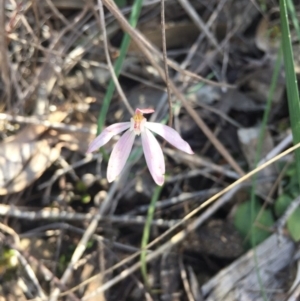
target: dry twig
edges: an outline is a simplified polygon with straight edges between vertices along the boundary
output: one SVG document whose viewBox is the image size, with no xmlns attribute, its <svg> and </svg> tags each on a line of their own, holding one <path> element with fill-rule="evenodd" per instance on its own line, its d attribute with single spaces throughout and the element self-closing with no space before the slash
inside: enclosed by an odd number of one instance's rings
<svg viewBox="0 0 300 301">
<path fill-rule="evenodd" d="M 172 100 L 171 97 L 171 93 L 169 83 L 169 75 L 167 61 L 167 51 L 166 42 L 165 23 L 165 7 L 164 0 L 161 0 L 161 25 L 162 41 L 163 57 L 164 67 L 166 82 L 167 92 L 168 96 L 169 110 L 169 119 L 168 124 L 171 128 L 172 125 L 173 117 Z"/>
<path fill-rule="evenodd" d="M 10 72 L 9 59 L 7 45 L 6 25 L 5 18 L 6 18 L 5 13 L 5 0 L 0 0 L 0 64 L 1 76 L 3 83 L 7 108 L 11 110 L 11 87 Z"/>
</svg>

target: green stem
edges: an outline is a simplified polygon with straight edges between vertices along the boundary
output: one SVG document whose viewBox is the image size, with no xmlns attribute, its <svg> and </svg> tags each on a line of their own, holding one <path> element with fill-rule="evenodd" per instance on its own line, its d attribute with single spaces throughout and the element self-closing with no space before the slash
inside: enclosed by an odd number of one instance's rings
<svg viewBox="0 0 300 301">
<path fill-rule="evenodd" d="M 151 222 L 152 222 L 155 210 L 155 206 L 158 199 L 160 195 L 162 188 L 162 186 L 157 186 L 154 191 L 149 208 L 148 207 L 147 219 L 144 227 L 142 240 L 141 245 L 141 250 L 142 250 L 140 255 L 141 267 L 141 271 L 144 281 L 144 282 L 148 287 L 147 266 L 146 259 L 147 251 L 145 248 L 147 245 L 149 241 L 150 232 L 151 228 Z"/>
<path fill-rule="evenodd" d="M 281 19 L 282 39 L 283 54 L 284 60 L 286 80 L 287 95 L 288 101 L 290 121 L 292 130 L 294 146 L 295 145 L 300 142 L 300 107 L 298 86 L 296 77 L 294 64 L 293 51 L 291 43 L 291 37 L 289 27 L 289 23 L 287 11 L 287 4 L 285 0 L 280 0 L 280 15 Z M 298 148 L 295 152 L 296 168 L 297 168 L 298 184 L 300 188 L 300 151 Z"/>
</svg>

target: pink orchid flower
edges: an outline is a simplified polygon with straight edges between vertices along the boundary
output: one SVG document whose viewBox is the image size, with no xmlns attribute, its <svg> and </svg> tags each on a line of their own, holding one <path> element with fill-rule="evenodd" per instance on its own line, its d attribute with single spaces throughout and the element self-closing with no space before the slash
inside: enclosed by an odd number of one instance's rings
<svg viewBox="0 0 300 301">
<path fill-rule="evenodd" d="M 117 123 L 107 127 L 102 133 L 93 140 L 89 146 L 87 153 L 90 153 L 98 149 L 104 145 L 115 135 L 127 130 L 115 145 L 112 152 L 108 163 L 107 174 L 108 183 L 114 181 L 121 172 L 128 158 L 134 143 L 135 137 L 137 135 L 141 135 L 143 149 L 147 165 L 156 184 L 161 186 L 164 182 L 165 166 L 164 158 L 162 150 L 157 140 L 151 132 L 152 131 L 161 136 L 168 142 L 177 148 L 189 154 L 194 154 L 187 142 L 183 140 L 175 130 L 168 126 L 158 123 L 149 122 L 144 118 L 143 114 L 149 114 L 155 111 L 152 109 L 139 109 L 137 108 L 130 122 Z"/>
</svg>

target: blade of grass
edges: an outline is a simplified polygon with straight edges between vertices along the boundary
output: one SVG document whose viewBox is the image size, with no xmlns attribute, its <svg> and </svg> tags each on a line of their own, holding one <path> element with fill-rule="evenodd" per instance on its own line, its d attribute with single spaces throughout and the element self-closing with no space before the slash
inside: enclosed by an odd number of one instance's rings
<svg viewBox="0 0 300 301">
<path fill-rule="evenodd" d="M 98 134 L 102 131 L 105 121 L 108 110 L 113 94 L 115 90 L 115 85 L 112 79 L 111 79 L 108 86 L 107 91 L 104 98 L 100 113 L 98 119 L 98 126 L 97 130 Z M 130 41 L 130 36 L 126 32 L 123 37 L 120 49 L 120 54 L 114 66 L 116 76 L 119 76 L 122 66 L 124 60 L 127 53 Z M 129 20 L 129 22 L 132 27 L 136 27 L 137 23 L 140 13 L 143 1 L 144 0 L 135 0 L 134 2 Z"/>
<path fill-rule="evenodd" d="M 287 7 L 291 17 L 292 22 L 298 36 L 299 41 L 300 39 L 300 28 L 298 20 L 297 15 L 294 4 L 292 0 L 287 0 Z"/>
<path fill-rule="evenodd" d="M 147 251 L 146 247 L 149 241 L 151 222 L 152 222 L 155 209 L 155 205 L 160 195 L 162 188 L 162 186 L 157 186 L 154 191 L 150 204 L 149 209 L 148 207 L 147 219 L 144 227 L 142 240 L 141 245 L 141 250 L 142 250 L 140 255 L 141 267 L 141 271 L 144 282 L 146 286 L 149 286 L 148 283 L 146 259 Z"/>
<path fill-rule="evenodd" d="M 293 141 L 294 145 L 300 142 L 300 110 L 299 95 L 296 75 L 294 66 L 293 53 L 291 42 L 291 37 L 289 27 L 288 17 L 287 10 L 287 4 L 286 0 L 280 0 L 280 12 L 282 35 L 282 41 L 284 62 L 285 68 L 286 80 L 287 94 L 289 110 L 290 119 L 293 137 Z M 298 148 L 295 152 L 295 156 L 297 172 L 299 186 L 300 188 L 300 151 Z"/>
</svg>

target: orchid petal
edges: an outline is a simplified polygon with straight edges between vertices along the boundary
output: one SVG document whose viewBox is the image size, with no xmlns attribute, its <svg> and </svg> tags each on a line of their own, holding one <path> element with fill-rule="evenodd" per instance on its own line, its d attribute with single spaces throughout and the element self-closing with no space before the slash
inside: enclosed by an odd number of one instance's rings
<svg viewBox="0 0 300 301">
<path fill-rule="evenodd" d="M 96 137 L 91 143 L 88 148 L 87 153 L 90 153 L 96 150 L 97 150 L 108 142 L 113 136 L 118 134 L 124 131 L 130 127 L 130 122 L 124 122 L 122 123 L 117 123 L 110 126 L 109 126 L 103 130 L 101 134 Z"/>
<path fill-rule="evenodd" d="M 181 138 L 179 134 L 172 128 L 166 125 L 150 122 L 146 122 L 144 126 L 157 134 L 161 136 L 168 142 L 172 145 L 181 150 L 189 154 L 194 154 L 194 153 L 187 142 Z"/>
<path fill-rule="evenodd" d="M 135 112 L 135 113 L 148 114 L 155 112 L 156 111 L 150 108 L 142 109 L 137 108 Z"/>
<path fill-rule="evenodd" d="M 162 150 L 158 142 L 152 133 L 147 129 L 146 129 L 141 133 L 142 143 L 143 149 L 147 165 L 152 176 L 154 180 L 157 185 L 162 186 L 164 182 L 165 166 L 164 158 Z"/>
<path fill-rule="evenodd" d="M 114 147 L 109 160 L 108 165 L 107 172 L 107 176 L 108 182 L 111 182 L 115 180 L 117 176 L 121 173 L 122 170 L 125 165 L 131 151 L 134 141 L 135 137 L 135 133 L 133 131 L 127 130 L 122 136 L 119 140 Z"/>
</svg>

